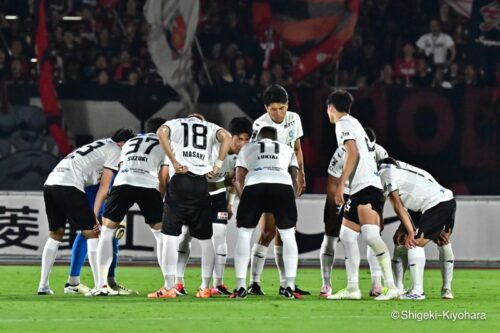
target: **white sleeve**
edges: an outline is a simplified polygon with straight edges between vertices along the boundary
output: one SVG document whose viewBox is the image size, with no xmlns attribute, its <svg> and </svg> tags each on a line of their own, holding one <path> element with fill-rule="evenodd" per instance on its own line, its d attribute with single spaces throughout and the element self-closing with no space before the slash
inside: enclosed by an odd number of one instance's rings
<svg viewBox="0 0 500 333">
<path fill-rule="evenodd" d="M 380 175 L 381 181 L 384 189 L 384 193 L 387 197 L 388 196 L 393 192 L 399 190 L 399 188 L 398 184 L 396 180 L 396 176 L 392 166 L 386 169 L 382 170 L 382 171 Z"/>
<path fill-rule="evenodd" d="M 121 150 L 116 145 L 116 149 L 114 148 L 109 150 L 109 154 L 108 152 L 104 165 L 104 168 L 106 168 L 116 172 L 118 171 L 118 167 L 120 162 Z"/>
<path fill-rule="evenodd" d="M 328 174 L 334 177 L 339 178 L 341 178 L 344 161 L 344 154 L 342 150 L 343 149 L 340 145 L 333 155 L 330 161 L 328 169 Z"/>
<path fill-rule="evenodd" d="M 347 121 L 338 121 L 336 125 L 336 131 L 337 141 L 338 145 L 343 145 L 345 141 L 350 140 L 355 140 L 355 129 L 351 122 Z"/>
<path fill-rule="evenodd" d="M 294 167 L 299 168 L 298 163 L 295 152 L 292 149 L 292 153 L 289 165 L 289 167 Z M 287 148 L 289 148 L 288 146 Z"/>
<path fill-rule="evenodd" d="M 242 167 L 248 170 L 248 168 L 246 160 L 246 148 L 251 144 L 249 143 L 243 147 L 237 157 L 235 167 Z"/>
<path fill-rule="evenodd" d="M 253 124 L 252 127 L 252 134 L 249 141 L 252 142 L 256 141 L 257 140 L 257 136 L 260 129 L 262 127 L 260 123 L 259 123 L 257 119 Z"/>
<path fill-rule="evenodd" d="M 297 114 L 295 114 L 296 129 L 295 134 L 295 140 L 297 140 L 303 136 L 304 135 L 303 130 L 303 129 L 300 116 Z"/>
<path fill-rule="evenodd" d="M 444 34 L 444 43 L 447 48 L 452 48 L 450 47 L 454 46 L 454 42 L 453 40 L 448 34 Z"/>
<path fill-rule="evenodd" d="M 375 149 L 376 161 L 379 162 L 379 161 L 388 157 L 388 154 L 386 150 L 381 145 L 377 144 L 375 144 Z"/>
<path fill-rule="evenodd" d="M 211 129 L 213 132 L 214 138 L 214 142 L 219 142 L 218 138 L 217 140 L 217 135 L 218 131 L 222 129 L 223 128 L 213 123 L 207 122 L 211 128 Z"/>
<path fill-rule="evenodd" d="M 418 39 L 416 43 L 417 47 L 421 49 L 425 49 L 425 42 L 426 36 L 425 34 L 423 35 Z"/>
</svg>

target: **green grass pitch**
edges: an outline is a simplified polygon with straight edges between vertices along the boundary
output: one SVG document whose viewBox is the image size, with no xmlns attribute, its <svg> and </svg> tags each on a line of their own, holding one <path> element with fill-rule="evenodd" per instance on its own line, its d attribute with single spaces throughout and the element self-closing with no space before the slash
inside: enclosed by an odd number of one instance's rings
<svg viewBox="0 0 500 333">
<path fill-rule="evenodd" d="M 78 295 L 64 295 L 62 288 L 67 277 L 68 267 L 58 266 L 52 271 L 51 286 L 56 293 L 52 296 L 37 296 L 36 292 L 39 276 L 39 266 L 0 266 L 0 333 L 19 332 L 136 332 L 190 332 L 194 333 L 211 332 L 413 332 L 500 332 L 500 270 L 476 270 L 456 269 L 453 287 L 456 299 L 448 301 L 439 298 L 441 279 L 439 270 L 428 270 L 425 275 L 425 287 L 428 299 L 424 301 L 398 301 L 377 302 L 368 297 L 370 275 L 366 269 L 360 271 L 360 282 L 364 299 L 360 301 L 327 301 L 317 296 L 321 283 L 319 268 L 299 268 L 298 283 L 300 287 L 311 291 L 313 295 L 301 300 L 288 300 L 277 296 L 277 271 L 273 268 L 266 268 L 263 277 L 263 288 L 267 295 L 263 297 L 250 296 L 245 300 L 235 300 L 219 297 L 208 299 L 198 299 L 193 296 L 199 281 L 199 267 L 188 268 L 186 279 L 189 296 L 168 300 L 149 300 L 145 296 L 162 285 L 160 269 L 150 267 L 119 267 L 117 271 L 119 281 L 128 287 L 140 290 L 140 295 L 131 297 L 107 297 L 95 298 Z M 452 320 L 449 313 L 466 313 L 485 312 L 486 320 Z M 345 270 L 335 268 L 333 272 L 334 288 L 345 287 Z M 234 287 L 234 270 L 226 269 L 226 282 L 230 287 Z M 424 316 L 443 313 L 444 318 L 419 321 L 416 316 Z M 390 319 L 394 311 L 407 317 L 415 314 L 413 319 Z M 87 266 L 83 271 L 82 281 L 87 283 L 92 280 Z"/>
</svg>

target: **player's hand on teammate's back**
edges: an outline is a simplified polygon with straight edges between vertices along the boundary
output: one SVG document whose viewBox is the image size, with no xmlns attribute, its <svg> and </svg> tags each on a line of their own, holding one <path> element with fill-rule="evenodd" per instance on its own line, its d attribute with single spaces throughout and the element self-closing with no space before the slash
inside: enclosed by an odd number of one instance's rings
<svg viewBox="0 0 500 333">
<path fill-rule="evenodd" d="M 335 204 L 340 205 L 344 204 L 344 184 L 340 183 L 337 187 L 337 188 L 334 195 L 335 203 Z"/>
</svg>

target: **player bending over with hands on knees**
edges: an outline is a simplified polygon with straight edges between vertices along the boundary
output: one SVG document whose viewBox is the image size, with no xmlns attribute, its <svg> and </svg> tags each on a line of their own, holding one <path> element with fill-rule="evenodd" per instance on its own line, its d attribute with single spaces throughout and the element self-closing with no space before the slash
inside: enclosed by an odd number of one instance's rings
<svg viewBox="0 0 500 333">
<path fill-rule="evenodd" d="M 401 267 L 395 267 L 396 282 L 399 288 L 403 288 L 404 265 L 401 263 L 407 260 L 411 275 L 412 288 L 399 298 L 411 300 L 422 300 L 426 298 L 423 286 L 424 269 L 426 260 L 424 248 L 431 240 L 438 245 L 443 281 L 441 297 L 445 299 L 452 299 L 451 282 L 453 274 L 453 252 L 449 241 L 454 225 L 456 206 L 456 202 L 451 191 L 440 185 L 428 172 L 405 163 L 396 161 L 392 157 L 381 160 L 380 167 L 380 176 L 384 189 L 385 195 L 389 197 L 395 212 L 404 225 L 411 224 L 410 211 L 416 228 L 416 237 L 414 231 L 400 227 L 396 232 L 394 239 L 396 246 L 394 264 Z M 404 244 L 407 249 L 407 259 L 400 247 Z"/>
</svg>

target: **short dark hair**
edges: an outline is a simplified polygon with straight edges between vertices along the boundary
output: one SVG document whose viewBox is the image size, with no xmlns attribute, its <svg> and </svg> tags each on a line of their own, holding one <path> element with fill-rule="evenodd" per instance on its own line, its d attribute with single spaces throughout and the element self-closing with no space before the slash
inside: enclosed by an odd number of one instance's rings
<svg viewBox="0 0 500 333">
<path fill-rule="evenodd" d="M 252 123 L 245 117 L 235 117 L 230 121 L 229 126 L 229 132 L 233 135 L 238 135 L 244 133 L 248 134 L 250 137 L 252 134 Z"/>
<path fill-rule="evenodd" d="M 120 128 L 115 132 L 111 138 L 111 140 L 112 140 L 117 143 L 122 141 L 125 142 L 130 139 L 134 137 L 136 135 L 132 129 L 128 128 Z"/>
<path fill-rule="evenodd" d="M 186 117 L 189 118 L 193 118 L 193 117 L 198 119 L 201 120 L 206 121 L 206 120 L 204 116 L 198 113 L 194 113 L 190 114 Z"/>
<path fill-rule="evenodd" d="M 148 120 L 146 124 L 146 133 L 156 133 L 156 131 L 167 121 L 163 118 L 159 117 L 155 117 Z"/>
<path fill-rule="evenodd" d="M 375 131 L 370 127 L 364 127 L 364 129 L 371 143 L 375 143 L 377 138 Z"/>
<path fill-rule="evenodd" d="M 350 109 L 353 103 L 354 99 L 352 95 L 347 91 L 343 89 L 337 89 L 339 90 L 335 90 L 331 93 L 329 95 L 326 102 L 327 106 L 332 105 L 340 112 L 350 113 Z"/>
<path fill-rule="evenodd" d="M 266 88 L 263 94 L 263 99 L 265 106 L 269 105 L 273 103 L 278 103 L 287 104 L 288 102 L 288 94 L 286 90 L 280 85 L 275 84 Z"/>
<path fill-rule="evenodd" d="M 267 138 L 268 139 L 277 140 L 277 130 L 275 127 L 269 126 L 265 126 L 261 128 L 258 134 L 257 139 L 259 140 Z"/>
<path fill-rule="evenodd" d="M 395 159 L 391 157 L 387 157 L 378 161 L 378 165 L 380 168 L 380 165 L 385 164 L 391 164 L 399 167 L 399 162 Z"/>
</svg>

